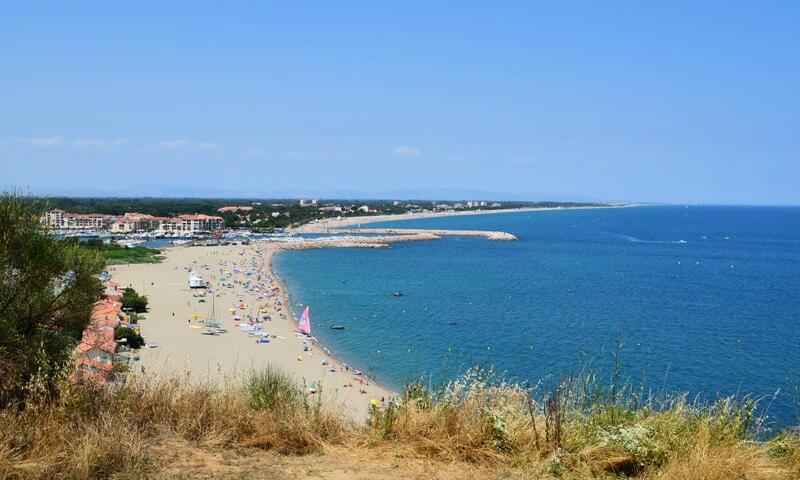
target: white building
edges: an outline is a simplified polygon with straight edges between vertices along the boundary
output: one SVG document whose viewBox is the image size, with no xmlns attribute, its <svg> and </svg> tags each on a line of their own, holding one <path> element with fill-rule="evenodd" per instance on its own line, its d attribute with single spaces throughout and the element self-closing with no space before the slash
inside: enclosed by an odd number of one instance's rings
<svg viewBox="0 0 800 480">
<path fill-rule="evenodd" d="M 327 206 L 319 207 L 319 211 L 324 212 L 342 212 L 342 207 L 338 206 L 330 205 Z"/>
<path fill-rule="evenodd" d="M 159 222 L 158 229 L 167 232 L 211 232 L 224 229 L 224 220 L 222 217 L 199 214 L 188 214 L 170 218 L 158 218 Z"/>
<path fill-rule="evenodd" d="M 133 212 L 135 213 L 126 213 L 122 216 L 116 217 L 111 226 L 111 233 L 128 233 L 150 231 L 158 228 L 160 223 L 159 218 L 151 215 L 143 214 Z"/>
<path fill-rule="evenodd" d="M 65 230 L 89 230 L 108 229 L 116 217 L 104 214 L 79 214 L 69 213 L 62 210 L 55 209 L 45 213 L 42 221 L 51 228 Z"/>
<path fill-rule="evenodd" d="M 175 217 L 159 217 L 138 213 L 129 213 L 119 216 L 100 214 L 75 214 L 56 209 L 45 213 L 41 221 L 53 229 L 66 230 L 109 230 L 114 233 L 128 233 L 157 230 L 169 232 L 179 231 L 186 232 L 209 232 L 224 229 L 224 218 L 217 216 L 211 216 L 202 214 L 182 215 Z"/>
</svg>

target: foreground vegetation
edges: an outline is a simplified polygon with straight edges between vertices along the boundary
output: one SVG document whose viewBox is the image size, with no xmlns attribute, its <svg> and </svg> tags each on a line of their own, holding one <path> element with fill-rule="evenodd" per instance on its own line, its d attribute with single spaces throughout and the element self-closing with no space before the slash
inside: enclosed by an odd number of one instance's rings
<svg viewBox="0 0 800 480">
<path fill-rule="evenodd" d="M 3 194 L 0 198 L 0 407 L 19 408 L 33 395 L 54 395 L 60 382 L 74 370 L 73 352 L 83 330 L 88 323 L 93 304 L 101 296 L 101 283 L 98 276 L 104 269 L 104 262 L 100 255 L 77 244 L 62 241 L 44 234 L 40 222 L 42 207 L 9 194 Z"/>
<path fill-rule="evenodd" d="M 472 372 L 434 392 L 415 383 L 390 407 L 374 407 L 366 424 L 351 423 L 338 407 L 319 395 L 309 396 L 287 374 L 273 369 L 253 373 L 241 384 L 224 388 L 175 380 L 154 381 L 137 378 L 111 391 L 65 387 L 60 398 L 43 399 L 23 410 L 9 409 L 0 412 L 0 478 L 95 478 L 188 477 L 212 467 L 205 463 L 217 452 L 248 459 L 250 466 L 282 464 L 281 458 L 305 457 L 324 471 L 325 464 L 338 465 L 346 458 L 357 471 L 374 469 L 369 478 L 448 478 L 444 472 L 454 468 L 462 478 L 615 478 L 627 476 L 649 479 L 788 479 L 800 476 L 800 437 L 790 430 L 766 441 L 759 440 L 760 426 L 752 401 L 724 399 L 703 407 L 678 398 L 634 406 L 631 395 L 592 391 L 585 381 L 565 382 L 557 395 L 537 396 L 535 390 L 497 380 L 481 372 Z M 226 471 L 224 466 L 214 465 L 217 476 L 239 478 L 242 470 Z M 259 479 L 265 471 L 259 466 L 246 477 Z M 190 455 L 192 460 L 175 472 L 175 463 Z M 281 478 L 277 471 L 266 476 Z"/>
</svg>

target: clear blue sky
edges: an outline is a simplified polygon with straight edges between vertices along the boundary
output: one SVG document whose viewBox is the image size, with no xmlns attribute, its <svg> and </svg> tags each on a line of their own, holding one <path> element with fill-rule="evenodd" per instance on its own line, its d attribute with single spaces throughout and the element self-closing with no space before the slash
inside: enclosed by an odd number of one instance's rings
<svg viewBox="0 0 800 480">
<path fill-rule="evenodd" d="M 444 2 L 118 2 L 31 2 L 3 3 L 0 24 L 0 186 L 22 187 L 35 193 L 203 195 L 333 195 L 402 196 L 494 195 L 504 197 L 761 204 L 800 204 L 800 2 Z"/>
</svg>

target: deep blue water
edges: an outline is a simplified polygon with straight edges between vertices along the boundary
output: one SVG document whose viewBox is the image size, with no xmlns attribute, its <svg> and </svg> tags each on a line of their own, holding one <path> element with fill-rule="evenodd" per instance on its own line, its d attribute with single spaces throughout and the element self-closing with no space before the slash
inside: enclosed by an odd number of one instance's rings
<svg viewBox="0 0 800 480">
<path fill-rule="evenodd" d="M 389 249 L 332 249 L 282 252 L 275 260 L 275 269 L 286 282 L 295 303 L 310 304 L 315 334 L 336 354 L 396 389 L 413 377 L 429 375 L 435 382 L 475 364 L 492 365 L 518 379 L 535 382 L 552 374 L 550 383 L 590 360 L 602 371 L 607 370 L 618 334 L 624 343 L 621 352 L 626 376 L 637 385 L 643 380 L 649 388 L 700 394 L 706 398 L 742 392 L 770 396 L 781 389 L 767 412 L 780 425 L 797 424 L 796 397 L 788 377 L 800 372 L 800 207 L 697 207 L 655 206 L 618 209 L 576 210 L 451 217 L 373 224 L 392 227 L 504 230 L 519 236 L 517 242 L 494 242 L 479 238 L 446 238 L 437 241 L 400 243 Z M 347 331 L 329 330 L 330 324 L 345 324 Z M 403 298 L 390 295 L 396 289 L 405 292 Z"/>
</svg>

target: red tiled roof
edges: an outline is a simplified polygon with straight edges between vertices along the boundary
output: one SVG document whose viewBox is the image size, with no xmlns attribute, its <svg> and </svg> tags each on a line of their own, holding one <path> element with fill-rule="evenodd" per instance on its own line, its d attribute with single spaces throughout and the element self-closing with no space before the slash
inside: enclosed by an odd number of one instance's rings
<svg viewBox="0 0 800 480">
<path fill-rule="evenodd" d="M 66 212 L 61 215 L 67 218 L 93 218 L 106 219 L 113 218 L 113 215 L 103 214 L 86 214 L 66 213 Z"/>
<path fill-rule="evenodd" d="M 103 295 L 109 298 L 113 297 L 114 298 L 118 298 L 123 296 L 123 293 L 112 287 L 109 286 L 104 290 Z"/>
<path fill-rule="evenodd" d="M 183 215 L 178 215 L 177 219 L 192 220 L 223 220 L 222 217 L 216 216 L 211 216 L 203 214 L 185 214 Z"/>
<path fill-rule="evenodd" d="M 83 357 L 79 363 L 79 367 L 86 366 L 91 367 L 95 369 L 104 371 L 109 372 L 113 371 L 113 365 L 110 363 L 100 362 L 92 359 L 88 357 Z"/>
<path fill-rule="evenodd" d="M 96 305 L 96 306 L 92 313 L 92 318 L 108 314 L 113 314 L 117 313 L 121 311 L 121 303 L 117 302 L 113 302 L 113 304 L 105 303 L 104 305 L 103 303 Z"/>
<path fill-rule="evenodd" d="M 142 220 L 146 220 L 158 218 L 151 215 L 135 212 L 125 212 L 124 217 L 137 219 Z"/>
<path fill-rule="evenodd" d="M 253 206 L 223 206 L 225 207 L 218 208 L 217 211 L 221 213 L 229 212 L 244 211 L 249 211 L 253 210 Z"/>
<path fill-rule="evenodd" d="M 107 372 L 102 372 L 92 371 L 86 368 L 86 366 L 80 366 L 73 376 L 73 381 L 77 383 L 93 383 L 97 385 L 106 385 L 109 381 Z"/>
</svg>

